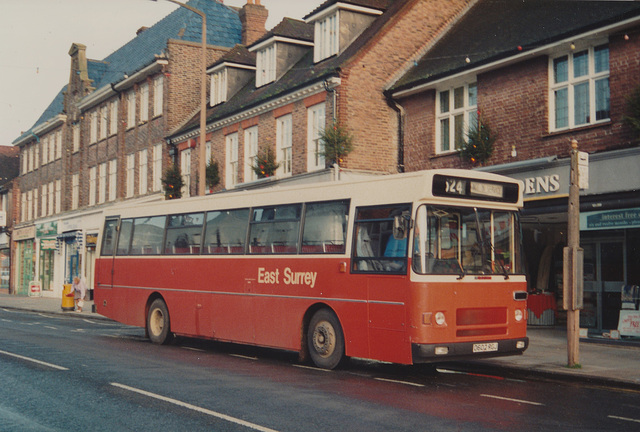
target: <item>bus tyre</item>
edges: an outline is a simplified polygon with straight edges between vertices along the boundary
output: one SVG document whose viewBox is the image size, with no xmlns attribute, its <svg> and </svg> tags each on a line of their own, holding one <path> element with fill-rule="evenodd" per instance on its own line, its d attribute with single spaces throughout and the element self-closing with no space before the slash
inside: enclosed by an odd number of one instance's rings
<svg viewBox="0 0 640 432">
<path fill-rule="evenodd" d="M 310 322 L 307 335 L 308 347 L 311 358 L 314 364 L 318 367 L 325 369 L 334 369 L 343 359 L 345 350 L 343 333 L 337 316 L 331 311 L 327 309 L 321 309 L 314 314 Z"/>
<path fill-rule="evenodd" d="M 156 344 L 168 344 L 172 339 L 172 335 L 170 331 L 170 322 L 168 310 L 165 302 L 161 299 L 155 299 L 152 303 L 149 309 L 147 320 L 147 330 L 150 340 Z"/>
</svg>

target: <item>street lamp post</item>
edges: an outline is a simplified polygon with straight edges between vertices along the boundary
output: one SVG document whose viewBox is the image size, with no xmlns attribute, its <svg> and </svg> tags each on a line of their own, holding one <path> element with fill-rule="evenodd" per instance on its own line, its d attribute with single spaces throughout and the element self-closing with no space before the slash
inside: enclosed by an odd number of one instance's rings
<svg viewBox="0 0 640 432">
<path fill-rule="evenodd" d="M 205 195 L 206 177 L 206 111 L 207 107 L 206 100 L 207 96 L 206 91 L 206 84 L 207 50 L 206 43 L 207 39 L 206 30 L 207 26 L 205 13 L 181 2 L 176 0 L 166 0 L 172 3 L 176 4 L 197 14 L 201 17 L 202 21 L 201 62 L 200 117 L 200 139 L 198 157 L 199 164 L 198 167 L 198 186 L 197 195 Z"/>
</svg>

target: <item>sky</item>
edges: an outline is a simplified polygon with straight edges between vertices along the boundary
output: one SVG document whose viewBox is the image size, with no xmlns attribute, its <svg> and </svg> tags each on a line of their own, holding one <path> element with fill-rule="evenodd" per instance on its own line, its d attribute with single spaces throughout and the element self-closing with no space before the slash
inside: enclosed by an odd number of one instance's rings
<svg viewBox="0 0 640 432">
<path fill-rule="evenodd" d="M 68 52 L 73 42 L 87 45 L 87 58 L 101 60 L 135 37 L 135 33 L 140 27 L 153 25 L 179 6 L 164 0 L 0 0 L 0 145 L 9 145 L 25 131 L 31 128 L 69 79 L 70 58 Z M 315 9 L 324 0 L 260 0 L 267 9 L 270 14 L 266 25 L 267 31 L 278 24 L 285 16 L 300 19 Z M 226 5 L 239 7 L 245 4 L 247 0 L 223 0 Z"/>
</svg>

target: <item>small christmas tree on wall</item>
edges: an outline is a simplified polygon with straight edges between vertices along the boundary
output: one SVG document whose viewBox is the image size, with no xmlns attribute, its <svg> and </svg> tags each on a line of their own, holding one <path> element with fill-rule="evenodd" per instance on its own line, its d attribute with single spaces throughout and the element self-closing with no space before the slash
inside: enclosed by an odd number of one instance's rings
<svg viewBox="0 0 640 432">
<path fill-rule="evenodd" d="M 459 151 L 460 156 L 464 159 L 468 161 L 473 165 L 481 165 L 487 162 L 493 153 L 493 147 L 498 135 L 493 131 L 488 123 L 479 117 L 476 124 L 471 127 L 467 134 L 467 139 L 463 144 Z"/>
<path fill-rule="evenodd" d="M 324 148 L 321 154 L 325 158 L 329 165 L 337 164 L 339 165 L 343 162 L 343 158 L 347 156 L 353 149 L 353 136 L 343 127 L 336 122 L 335 121 L 332 125 L 322 130 L 319 137 L 324 147 Z"/>
<path fill-rule="evenodd" d="M 210 189 L 216 186 L 220 183 L 219 166 L 216 160 L 212 156 L 206 167 L 206 184 Z"/>
<path fill-rule="evenodd" d="M 165 199 L 169 200 L 172 199 L 177 199 L 182 197 L 182 190 L 184 183 L 181 173 L 180 166 L 173 164 L 169 167 L 168 167 L 163 178 L 161 179 L 163 186 L 165 194 Z"/>
<path fill-rule="evenodd" d="M 269 145 L 263 146 L 256 156 L 253 163 L 252 168 L 259 179 L 264 178 L 271 177 L 274 175 L 280 164 L 276 162 L 276 157 L 275 152 L 274 152 Z"/>
</svg>

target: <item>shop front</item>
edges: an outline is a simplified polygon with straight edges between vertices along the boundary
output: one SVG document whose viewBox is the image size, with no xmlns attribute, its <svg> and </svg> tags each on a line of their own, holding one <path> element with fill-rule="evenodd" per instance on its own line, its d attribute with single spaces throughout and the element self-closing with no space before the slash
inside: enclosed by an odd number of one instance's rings
<svg viewBox="0 0 640 432">
<path fill-rule="evenodd" d="M 35 280 L 35 226 L 32 225 L 23 227 L 16 228 L 13 233 L 13 238 L 16 250 L 15 256 L 15 294 L 25 296 L 29 295 L 30 284 Z"/>
<path fill-rule="evenodd" d="M 56 246 L 57 224 L 56 220 L 51 222 L 36 224 L 36 233 L 39 249 L 38 270 L 40 285 L 43 292 L 52 292 L 54 289 L 54 280 L 55 262 Z"/>
<path fill-rule="evenodd" d="M 580 314 L 580 327 L 588 329 L 589 335 L 603 335 L 613 337 L 630 335 L 628 331 L 621 332 L 621 324 L 637 317 L 638 307 L 637 290 L 632 287 L 640 285 L 640 196 L 640 148 L 633 148 L 589 155 L 588 188 L 580 191 L 580 244 L 584 251 L 584 308 Z M 567 208 L 570 168 L 568 159 L 551 157 L 486 168 L 491 171 L 519 179 L 524 183 L 525 204 L 521 216 L 529 292 L 529 325 L 561 325 L 567 317 L 562 308 L 563 259 L 562 252 L 567 243 Z M 631 295 L 631 301 L 623 301 Z"/>
<path fill-rule="evenodd" d="M 0 235 L 0 290 L 5 290 L 9 291 L 10 287 L 11 263 L 10 236 L 7 233 L 3 232 Z"/>
</svg>

